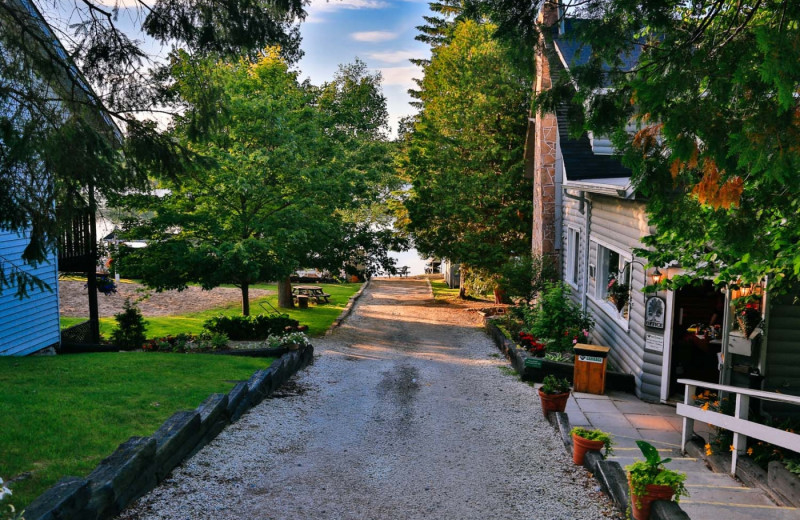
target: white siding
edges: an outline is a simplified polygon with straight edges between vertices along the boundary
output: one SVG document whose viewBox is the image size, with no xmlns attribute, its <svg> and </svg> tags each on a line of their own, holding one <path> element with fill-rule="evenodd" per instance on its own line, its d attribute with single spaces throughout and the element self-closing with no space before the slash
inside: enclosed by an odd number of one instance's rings
<svg viewBox="0 0 800 520">
<path fill-rule="evenodd" d="M 24 266 L 27 271 L 45 282 L 51 287 L 52 291 L 29 289 L 28 296 L 20 300 L 15 296 L 16 287 L 4 288 L 0 296 L 0 355 L 26 355 L 56 344 L 60 342 L 57 259 L 54 254 L 49 257 L 49 263 L 43 263 L 34 268 L 25 265 L 20 257 L 28 241 L 16 233 L 0 231 L 0 256 L 7 271 L 9 261 L 19 266 Z"/>
<path fill-rule="evenodd" d="M 800 348 L 800 306 L 776 301 L 770 305 L 767 335 L 766 364 L 764 372 L 766 377 L 765 388 L 770 390 L 775 389 L 785 393 L 796 394 L 800 393 Z M 783 298 L 784 302 L 792 298 Z"/>
<path fill-rule="evenodd" d="M 595 298 L 597 284 L 606 282 L 597 278 L 601 275 L 598 270 L 598 244 L 616 250 L 630 260 L 633 249 L 642 247 L 641 238 L 649 233 L 644 203 L 588 194 L 589 200 L 585 207 L 590 217 L 587 243 L 585 216 L 579 212 L 579 201 L 565 198 L 564 211 L 565 228 L 572 227 L 581 230 L 581 273 L 586 271 L 584 247 L 589 247 L 588 265 L 595 265 L 595 277 L 588 280 L 588 287 L 584 288 L 582 276 L 578 292 L 574 295 L 576 302 L 581 303 L 583 291 L 588 291 L 587 308 L 596 322 L 592 338 L 594 343 L 611 347 L 610 360 L 621 371 L 635 375 L 638 393 L 646 399 L 656 400 L 660 399 L 663 358 L 661 353 L 645 351 L 644 303 L 645 295 L 640 291 L 645 284 L 643 268 L 638 262 L 630 266 L 632 283 L 630 313 L 628 321 L 616 317 L 608 302 Z M 645 263 L 644 259 L 633 257 L 636 261 Z"/>
</svg>

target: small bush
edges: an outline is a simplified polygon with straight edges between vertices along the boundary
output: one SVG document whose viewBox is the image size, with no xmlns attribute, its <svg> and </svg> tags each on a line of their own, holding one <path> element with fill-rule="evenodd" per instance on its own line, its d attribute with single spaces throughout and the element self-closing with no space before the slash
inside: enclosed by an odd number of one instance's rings
<svg viewBox="0 0 800 520">
<path fill-rule="evenodd" d="M 275 314 L 265 315 L 261 314 L 254 316 L 216 316 L 206 321 L 203 326 L 208 331 L 225 334 L 231 340 L 263 340 L 272 335 L 283 333 L 288 328 L 296 328 L 300 323 L 285 314 Z"/>
<path fill-rule="evenodd" d="M 141 348 L 146 339 L 145 332 L 145 321 L 138 307 L 128 299 L 126 299 L 121 313 L 115 314 L 115 319 L 117 322 L 117 328 L 112 331 L 111 338 L 111 342 L 122 350 L 131 350 Z"/>
<path fill-rule="evenodd" d="M 163 352 L 186 353 L 205 352 L 212 351 L 220 348 L 224 348 L 227 344 L 228 338 L 225 334 L 205 332 L 199 335 L 185 334 L 179 334 L 175 336 L 169 336 L 148 340 L 142 347 L 144 351 Z"/>
<path fill-rule="evenodd" d="M 572 348 L 575 343 L 587 343 L 589 334 L 594 324 L 590 315 L 582 310 L 579 305 L 572 301 L 568 287 L 562 283 L 550 284 L 540 297 L 539 303 L 535 308 L 523 307 L 521 311 L 524 317 L 525 326 L 524 330 L 539 338 L 549 338 L 548 350 L 559 351 L 566 351 Z"/>
</svg>

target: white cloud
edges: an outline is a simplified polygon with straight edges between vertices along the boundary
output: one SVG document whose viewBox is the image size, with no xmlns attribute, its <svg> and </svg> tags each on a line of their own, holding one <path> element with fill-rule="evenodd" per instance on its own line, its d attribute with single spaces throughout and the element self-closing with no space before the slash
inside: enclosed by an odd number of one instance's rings
<svg viewBox="0 0 800 520">
<path fill-rule="evenodd" d="M 380 68 L 384 86 L 395 85 L 401 86 L 405 88 L 417 88 L 416 84 L 413 80 L 415 77 L 419 79 L 422 75 L 420 67 L 413 66 L 399 67 L 392 67 Z"/>
<path fill-rule="evenodd" d="M 364 32 L 359 32 L 351 33 L 351 38 L 356 41 L 365 42 L 372 42 L 370 43 L 388 41 L 396 39 L 399 35 L 399 33 L 387 31 L 366 31 Z"/>
<path fill-rule="evenodd" d="M 311 0 L 307 10 L 309 12 L 324 12 L 335 11 L 341 9 L 382 9 L 389 6 L 389 3 L 383 0 Z"/>
<path fill-rule="evenodd" d="M 423 52 L 419 51 L 410 51 L 396 50 L 398 51 L 378 52 L 369 53 L 368 56 L 373 59 L 388 63 L 400 63 L 408 61 L 410 59 L 421 59 Z"/>
</svg>

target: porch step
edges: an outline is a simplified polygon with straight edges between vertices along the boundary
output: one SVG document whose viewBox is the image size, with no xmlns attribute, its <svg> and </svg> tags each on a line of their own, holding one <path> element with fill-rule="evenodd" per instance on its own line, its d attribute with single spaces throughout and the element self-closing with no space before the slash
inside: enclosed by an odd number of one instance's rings
<svg viewBox="0 0 800 520">
<path fill-rule="evenodd" d="M 712 473 L 703 460 L 680 455 L 675 450 L 664 448 L 658 450 L 662 458 L 671 457 L 672 461 L 667 464 L 667 468 L 687 473 L 686 485 L 690 495 L 681 499 L 680 507 L 694 520 L 800 520 L 800 510 L 796 508 L 778 507 L 767 497 L 762 490 L 746 487 L 725 473 Z M 624 467 L 638 459 L 643 459 L 640 453 L 626 449 L 616 450 L 609 459 L 617 462 Z"/>
<path fill-rule="evenodd" d="M 800 516 L 800 509 L 765 505 L 754 505 L 730 503 L 711 501 L 696 501 L 689 498 L 681 499 L 680 506 L 689 516 L 693 520 L 798 520 Z"/>
</svg>

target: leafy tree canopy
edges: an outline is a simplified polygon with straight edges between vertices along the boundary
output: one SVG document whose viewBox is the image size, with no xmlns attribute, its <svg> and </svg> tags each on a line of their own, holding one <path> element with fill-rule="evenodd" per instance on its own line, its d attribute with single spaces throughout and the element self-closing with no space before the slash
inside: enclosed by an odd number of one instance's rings
<svg viewBox="0 0 800 520">
<path fill-rule="evenodd" d="M 379 76 L 367 74 L 362 64 L 343 67 L 333 82 L 318 89 L 300 82 L 274 47 L 256 58 L 224 61 L 194 58 L 187 53 L 178 53 L 172 67 L 175 90 L 188 105 L 186 114 L 176 119 L 173 135 L 188 149 L 202 158 L 181 183 L 169 183 L 170 195 L 163 198 L 135 196 L 126 200 L 138 209 L 155 213 L 133 232 L 152 241 L 137 254 L 146 283 L 159 289 L 182 289 L 190 282 L 199 282 L 207 289 L 227 282 L 242 288 L 244 314 L 249 312 L 248 287 L 256 282 L 286 278 L 297 266 L 338 268 L 360 249 L 372 230 L 360 228 L 345 215 L 375 201 L 389 169 L 388 145 L 381 137 L 386 118 L 385 100 L 379 90 Z M 218 115 L 200 132 L 194 112 L 210 108 Z"/>
<path fill-rule="evenodd" d="M 148 175 L 176 176 L 184 170 L 192 154 L 159 131 L 155 116 L 160 113 L 168 117 L 186 106 L 176 89 L 170 88 L 169 62 L 154 55 L 160 46 L 198 56 L 208 55 L 227 56 L 254 53 L 268 45 L 280 45 L 282 55 L 292 62 L 300 58 L 298 22 L 305 17 L 302 0 L 36 0 L 8 0 L 0 3 L 0 160 L 0 229 L 26 232 L 29 243 L 22 259 L 30 264 L 42 261 L 54 248 L 60 222 L 68 222 L 71 212 L 95 206 L 89 185 L 97 198 L 148 185 Z M 20 267 L 6 263 L 0 270 L 0 288 L 10 286 Z M 141 39 L 133 39 L 121 28 L 131 21 Z M 215 118 L 214 110 L 192 112 L 196 118 Z M 52 27 L 41 24 L 38 7 Z M 58 205 L 63 214 L 57 220 L 54 208 Z M 198 128 L 210 123 L 197 120 Z"/>
<path fill-rule="evenodd" d="M 596 0 L 581 3 L 591 20 L 579 25 L 579 37 L 593 49 L 588 64 L 573 69 L 541 104 L 550 109 L 567 98 L 588 110 L 576 121 L 578 127 L 612 135 L 633 173 L 638 193 L 646 197 L 650 220 L 657 232 L 643 241 L 653 250 L 641 251 L 653 265 L 663 266 L 675 261 L 698 277 L 715 277 L 720 283 L 738 280 L 751 283 L 769 275 L 776 288 L 800 277 L 800 119 L 800 62 L 795 58 L 800 42 L 800 3 L 783 0 L 760 0 L 752 3 L 735 0 L 650 1 Z M 623 131 L 631 119 L 638 126 L 635 135 Z M 631 67 L 622 58 L 639 53 L 638 62 Z M 574 79 L 579 87 L 576 94 L 567 83 Z M 675 284 L 687 283 L 689 276 L 671 281 Z"/>
<path fill-rule="evenodd" d="M 511 257 L 528 251 L 530 247 L 531 183 L 523 177 L 522 150 L 526 128 L 531 77 L 519 74 L 518 69 L 510 65 L 502 45 L 492 39 L 493 25 L 460 20 L 456 25 L 450 40 L 434 47 L 430 64 L 426 66 L 420 92 L 422 109 L 406 139 L 402 167 L 413 184 L 413 189 L 405 205 L 407 212 L 407 228 L 411 231 L 417 248 L 424 253 L 449 258 L 474 268 L 484 268 L 494 272 Z"/>
</svg>

